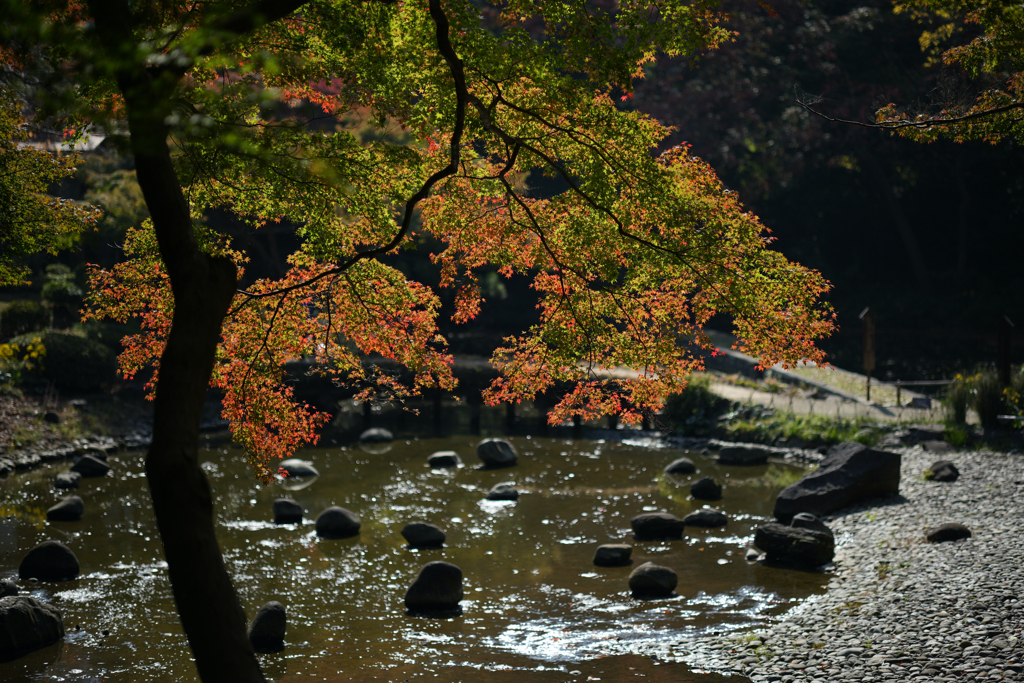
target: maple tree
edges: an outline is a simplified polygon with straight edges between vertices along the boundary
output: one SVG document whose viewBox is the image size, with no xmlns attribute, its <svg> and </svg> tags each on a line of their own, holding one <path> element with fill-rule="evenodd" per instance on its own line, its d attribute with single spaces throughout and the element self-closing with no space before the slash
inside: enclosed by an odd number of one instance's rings
<svg viewBox="0 0 1024 683">
<path fill-rule="evenodd" d="M 482 305 L 478 274 L 484 267 L 531 276 L 541 321 L 494 352 L 501 377 L 484 394 L 490 403 L 527 400 L 558 382 L 574 386 L 550 414 L 551 422 L 616 412 L 629 422 L 660 405 L 702 363 L 694 348 L 711 347 L 701 328 L 716 312 L 731 314 L 742 348 L 768 364 L 823 358 L 813 342 L 833 329 L 832 311 L 818 299 L 829 287 L 821 275 L 772 252 L 766 229 L 685 145 L 653 153 L 669 131 L 652 118 L 622 108 L 644 66 L 658 55 L 697 54 L 730 38 L 711 0 L 598 4 L 557 0 L 514 0 L 481 7 L 465 0 L 268 0 L 134 6 L 122 0 L 93 0 L 80 6 L 8 2 L 4 49 L 46 81 L 40 112 L 69 127 L 97 126 L 127 138 L 151 220 L 128 232 L 125 262 L 109 270 L 92 269 L 89 315 L 141 320 L 142 333 L 126 339 L 120 367 L 128 376 L 155 365 L 153 441 L 145 468 L 177 606 L 203 680 L 263 680 L 214 534 L 212 497 L 197 457 L 199 414 L 210 383 L 225 391 L 225 412 L 258 477 L 272 477 L 278 458 L 313 440 L 323 416 L 296 402 L 284 378 L 284 363 L 305 356 L 318 371 L 371 395 L 404 397 L 430 387 L 452 388 L 451 358 L 436 328 L 439 295 L 383 262 L 386 256 L 430 238 L 443 246 L 431 257 L 441 268 L 441 286 L 457 289 L 456 321 L 470 320 Z M 286 277 L 238 286 L 247 257 L 203 222 L 212 208 L 229 210 L 256 226 L 283 220 L 294 224 L 303 246 L 290 257 Z M 409 384 L 362 363 L 368 356 L 392 359 L 413 372 Z M 529 189 L 534 171 L 560 178 L 566 189 L 547 197 Z M 623 366 L 639 371 L 635 379 L 602 379 L 600 369 Z"/>
</svg>

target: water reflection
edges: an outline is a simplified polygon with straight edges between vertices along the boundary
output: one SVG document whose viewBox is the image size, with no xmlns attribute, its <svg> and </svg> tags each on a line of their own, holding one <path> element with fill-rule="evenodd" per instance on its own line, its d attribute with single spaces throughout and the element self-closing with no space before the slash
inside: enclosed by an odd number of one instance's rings
<svg viewBox="0 0 1024 683">
<path fill-rule="evenodd" d="M 203 454 L 204 466 L 219 502 L 218 526 L 225 559 L 248 615 L 272 599 L 286 604 L 289 621 L 285 652 L 260 657 L 272 680 L 461 680 L 506 681 L 505 673 L 529 671 L 531 682 L 576 680 L 605 660 L 626 661 L 618 675 L 689 681 L 687 669 L 628 657 L 649 644 L 688 640 L 710 629 L 741 628 L 756 624 L 824 586 L 825 577 L 748 565 L 741 556 L 755 525 L 770 513 L 775 493 L 801 470 L 783 462 L 755 468 L 719 468 L 711 458 L 690 453 L 700 472 L 727 482 L 720 507 L 732 517 L 725 529 L 688 529 L 682 541 L 633 543 L 628 520 L 648 508 L 684 515 L 704 505 L 686 496 L 691 477 L 666 477 L 660 471 L 682 452 L 638 445 L 546 439 L 514 440 L 521 455 L 518 467 L 493 471 L 475 470 L 474 439 L 460 438 L 395 442 L 386 453 L 370 453 L 361 447 L 307 450 L 300 457 L 312 461 L 321 475 L 302 489 L 288 488 L 290 481 L 259 485 L 246 473 L 241 452 L 212 448 Z M 32 513 L 11 514 L 0 527 L 0 579 L 16 575 L 21 556 L 41 540 L 62 538 L 82 563 L 82 577 L 69 583 L 30 585 L 33 594 L 61 608 L 69 635 L 56 658 L 35 657 L 0 666 L 3 681 L 100 678 L 106 682 L 196 680 L 173 604 L 141 470 L 141 453 L 111 456 L 115 476 L 82 482 L 86 511 L 81 523 L 39 523 Z M 464 616 L 446 621 L 405 617 L 403 595 L 422 565 L 436 559 L 460 565 L 465 575 Z M 635 566 L 650 560 L 672 567 L 679 576 L 678 598 L 651 602 L 632 600 L 626 582 L 631 567 L 597 568 L 591 563 L 597 544 L 630 542 Z M 44 510 L 59 497 L 49 486 L 54 470 L 43 469 L 0 482 L 5 510 Z M 362 516 L 360 536 L 342 540 L 319 539 L 311 519 L 331 504 L 345 507 Z M 410 551 L 399 531 L 414 519 L 436 524 L 448 535 L 445 549 Z M 293 497 L 307 512 L 303 524 L 273 525 L 271 505 L 280 496 Z M 437 450 L 456 450 L 468 466 L 444 470 L 425 468 L 427 457 Z M 494 483 L 512 481 L 523 494 L 518 501 L 484 501 Z"/>
</svg>

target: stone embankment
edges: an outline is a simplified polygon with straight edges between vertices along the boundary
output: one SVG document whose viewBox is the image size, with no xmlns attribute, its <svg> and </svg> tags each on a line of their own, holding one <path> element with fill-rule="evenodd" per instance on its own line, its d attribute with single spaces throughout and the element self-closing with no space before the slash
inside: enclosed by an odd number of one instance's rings
<svg viewBox="0 0 1024 683">
<path fill-rule="evenodd" d="M 900 497 L 845 509 L 826 520 L 837 536 L 835 568 L 826 593 L 813 597 L 760 631 L 712 634 L 699 640 L 665 644 L 658 656 L 683 660 L 698 668 L 737 673 L 755 682 L 803 683 L 814 681 L 867 682 L 1024 680 L 1024 651 L 1021 640 L 1024 623 L 1024 566 L 1018 534 L 1024 521 L 1024 464 L 1020 456 L 983 452 L 947 454 L 962 474 L 956 482 L 926 481 L 923 473 L 937 458 L 920 447 L 898 449 L 903 455 Z M 924 538 L 927 531 L 949 521 L 969 527 L 973 537 L 952 542 L 930 543 Z"/>
</svg>

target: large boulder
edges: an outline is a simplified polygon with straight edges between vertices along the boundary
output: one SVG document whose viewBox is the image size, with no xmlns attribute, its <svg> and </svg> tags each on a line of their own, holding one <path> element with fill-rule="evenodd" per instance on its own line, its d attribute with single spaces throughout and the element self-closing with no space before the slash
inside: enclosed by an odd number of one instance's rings
<svg viewBox="0 0 1024 683">
<path fill-rule="evenodd" d="M 404 601 L 408 612 L 412 614 L 451 615 L 462 612 L 459 604 L 463 597 L 463 588 L 462 584 L 463 574 L 460 568 L 453 564 L 436 560 L 424 565 L 419 574 L 406 593 Z"/>
<path fill-rule="evenodd" d="M 392 432 L 383 428 L 371 428 L 362 432 L 359 437 L 359 441 L 362 443 L 387 443 L 394 440 L 394 436 Z"/>
<path fill-rule="evenodd" d="M 519 493 L 513 482 L 500 483 L 493 486 L 488 492 L 486 496 L 486 500 L 497 501 L 516 501 L 519 497 Z"/>
<path fill-rule="evenodd" d="M 630 575 L 628 581 L 633 597 L 642 598 L 659 598 L 672 596 L 678 584 L 678 578 L 676 572 L 667 567 L 656 565 L 651 562 L 646 562 L 633 570 Z"/>
<path fill-rule="evenodd" d="M 945 523 L 931 529 L 926 532 L 926 539 L 930 542 L 934 543 L 954 541 L 972 537 L 972 532 L 964 525 L 956 523 Z"/>
<path fill-rule="evenodd" d="M 319 477 L 319 472 L 310 462 L 292 458 L 284 460 L 279 464 L 279 469 L 284 471 L 285 475 L 290 478 Z"/>
<path fill-rule="evenodd" d="M 595 553 L 593 564 L 597 566 L 608 567 L 617 567 L 632 565 L 631 555 L 632 547 L 626 544 L 605 544 L 598 547 Z"/>
<path fill-rule="evenodd" d="M 54 480 L 54 487 L 58 489 L 76 489 L 79 487 L 82 476 L 80 473 L 72 471 L 65 471 L 57 474 Z"/>
<path fill-rule="evenodd" d="M 880 496 L 898 494 L 901 459 L 899 454 L 874 450 L 860 443 L 845 442 L 831 448 L 816 470 L 807 474 L 794 484 L 784 489 L 777 498 L 773 514 L 781 522 L 788 523 L 797 512 L 808 512 L 822 516 L 858 501 Z"/>
<path fill-rule="evenodd" d="M 830 535 L 834 535 L 832 531 L 820 518 L 813 514 L 804 512 L 794 515 L 790 522 L 790 526 L 796 528 L 804 528 L 824 532 Z"/>
<path fill-rule="evenodd" d="M 422 548 L 426 549 L 443 547 L 446 537 L 445 533 L 441 529 L 435 525 L 424 522 L 410 522 L 403 527 L 401 534 L 407 542 L 409 548 Z"/>
<path fill-rule="evenodd" d="M 462 463 L 456 451 L 438 451 L 429 456 L 428 461 L 428 465 L 432 468 L 450 468 L 457 467 Z"/>
<path fill-rule="evenodd" d="M 86 478 L 104 476 L 111 470 L 107 463 L 93 455 L 83 455 L 70 469 L 71 472 L 75 472 Z"/>
<path fill-rule="evenodd" d="M 48 520 L 53 521 L 79 521 L 84 511 L 84 503 L 81 497 L 74 495 L 66 497 L 48 509 L 46 515 Z"/>
<path fill-rule="evenodd" d="M 726 526 L 728 522 L 728 518 L 726 514 L 718 510 L 709 508 L 704 508 L 691 513 L 682 519 L 683 526 L 710 528 L 714 528 Z"/>
<path fill-rule="evenodd" d="M 29 551 L 23 559 L 19 567 L 19 577 L 25 580 L 34 578 L 41 581 L 62 581 L 75 579 L 79 575 L 80 565 L 75 555 L 69 548 L 59 541 L 49 540 L 38 545 Z"/>
<path fill-rule="evenodd" d="M 36 598 L 26 595 L 15 595 L 0 598 L 0 661 L 8 661 L 57 642 L 64 637 L 64 628 L 60 611 L 51 605 L 39 602 Z"/>
<path fill-rule="evenodd" d="M 761 445 L 744 443 L 722 447 L 718 452 L 717 463 L 721 465 L 749 466 L 762 465 L 766 464 L 769 456 L 775 454 L 772 449 Z"/>
<path fill-rule="evenodd" d="M 485 439 L 478 444 L 476 451 L 477 455 L 484 464 L 485 468 L 498 468 L 514 466 L 517 462 L 518 454 L 512 445 L 507 441 L 500 439 Z"/>
<path fill-rule="evenodd" d="M 317 535 L 324 538 L 333 539 L 342 539 L 358 535 L 361 527 L 361 520 L 359 516 L 344 508 L 337 506 L 332 506 L 321 512 L 317 517 L 315 525 Z"/>
<path fill-rule="evenodd" d="M 273 600 L 260 608 L 254 618 L 248 630 L 248 637 L 254 649 L 260 653 L 268 653 L 279 652 L 284 649 L 284 638 L 286 630 L 286 611 L 283 604 Z"/>
<path fill-rule="evenodd" d="M 637 515 L 630 521 L 636 541 L 675 540 L 681 539 L 684 528 L 683 521 L 674 515 L 664 512 L 653 512 Z"/>
<path fill-rule="evenodd" d="M 694 499 L 701 500 L 716 501 L 722 499 L 722 487 L 713 477 L 705 477 L 690 485 L 690 491 L 691 495 Z"/>
<path fill-rule="evenodd" d="M 668 464 L 663 471 L 667 474 L 680 475 L 692 474 L 698 471 L 693 461 L 686 457 L 681 457 Z"/>
<path fill-rule="evenodd" d="M 274 501 L 272 507 L 275 524 L 302 524 L 304 511 L 301 505 L 293 499 L 289 498 L 279 498 Z"/>
<path fill-rule="evenodd" d="M 959 477 L 959 471 L 953 462 L 946 460 L 940 460 L 933 463 L 924 473 L 924 478 L 927 480 L 942 482 L 955 482 Z"/>
<path fill-rule="evenodd" d="M 830 562 L 834 557 L 835 542 L 832 533 L 814 529 L 787 526 L 776 522 L 771 522 L 756 528 L 754 545 L 766 554 L 765 560 L 769 563 L 803 569 L 814 569 Z"/>
</svg>

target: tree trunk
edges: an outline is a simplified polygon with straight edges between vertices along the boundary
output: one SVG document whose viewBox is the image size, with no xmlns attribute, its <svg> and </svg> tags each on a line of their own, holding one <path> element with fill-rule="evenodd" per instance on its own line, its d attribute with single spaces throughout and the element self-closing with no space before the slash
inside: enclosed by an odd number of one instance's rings
<svg viewBox="0 0 1024 683">
<path fill-rule="evenodd" d="M 247 621 L 223 561 L 215 531 L 211 489 L 198 460 L 199 425 L 223 321 L 236 289 L 236 269 L 228 259 L 211 257 L 201 251 L 196 241 L 189 209 L 181 190 L 166 143 L 165 110 L 142 96 L 153 93 L 150 88 L 121 84 L 126 94 L 126 106 L 138 180 L 152 217 L 163 261 L 171 280 L 175 308 L 167 344 L 162 356 L 155 400 L 153 440 L 146 459 L 146 472 L 175 601 L 201 679 L 207 683 L 265 681 L 246 631 Z"/>
<path fill-rule="evenodd" d="M 957 282 L 962 285 L 965 279 L 967 267 L 970 230 L 970 195 L 966 181 L 966 171 L 963 151 L 958 151 L 957 155 L 956 174 L 957 185 L 959 196 L 959 213 L 957 259 Z"/>
</svg>

